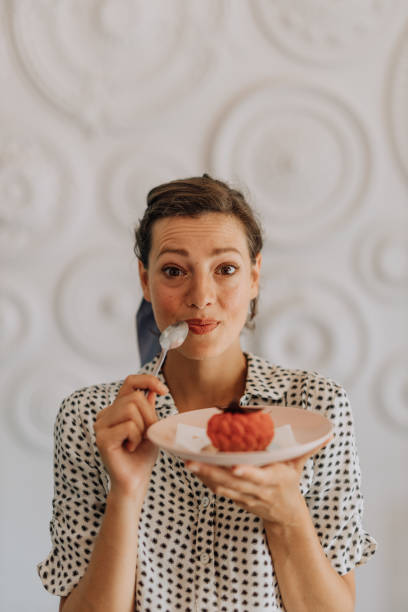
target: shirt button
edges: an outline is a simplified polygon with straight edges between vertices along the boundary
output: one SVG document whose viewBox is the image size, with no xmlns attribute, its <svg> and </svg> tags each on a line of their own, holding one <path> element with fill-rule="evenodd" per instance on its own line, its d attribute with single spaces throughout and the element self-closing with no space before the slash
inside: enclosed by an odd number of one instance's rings
<svg viewBox="0 0 408 612">
<path fill-rule="evenodd" d="M 209 504 L 210 503 L 210 499 L 208 497 L 204 497 L 202 500 L 202 506 L 206 508 Z"/>
<path fill-rule="evenodd" d="M 203 553 L 200 558 L 201 562 L 204 564 L 208 564 L 210 560 L 210 556 L 206 553 Z"/>
</svg>

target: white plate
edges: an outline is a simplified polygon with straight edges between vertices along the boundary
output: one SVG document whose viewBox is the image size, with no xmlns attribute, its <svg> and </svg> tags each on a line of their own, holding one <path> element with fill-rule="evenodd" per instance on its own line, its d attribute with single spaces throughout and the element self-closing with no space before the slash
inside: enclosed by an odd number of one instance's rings
<svg viewBox="0 0 408 612">
<path fill-rule="evenodd" d="M 204 451 L 196 452 L 190 451 L 175 442 L 177 427 L 180 423 L 206 429 L 207 422 L 211 416 L 220 412 L 218 408 L 209 408 L 190 411 L 170 416 L 157 422 L 149 427 L 146 434 L 148 439 L 157 446 L 182 459 L 228 466 L 240 464 L 255 465 L 264 465 L 275 462 L 288 460 L 303 455 L 328 439 L 333 431 L 331 422 L 319 413 L 297 408 L 282 406 L 266 406 L 277 428 L 290 423 L 296 441 L 295 445 L 263 451 L 247 452 L 223 452 L 213 453 Z"/>
</svg>

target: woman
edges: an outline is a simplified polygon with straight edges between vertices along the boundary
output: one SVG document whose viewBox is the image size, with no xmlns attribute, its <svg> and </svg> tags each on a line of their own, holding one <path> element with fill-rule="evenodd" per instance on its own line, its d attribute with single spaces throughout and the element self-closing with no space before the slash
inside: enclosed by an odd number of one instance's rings
<svg viewBox="0 0 408 612">
<path fill-rule="evenodd" d="M 359 465 L 355 447 L 351 413 L 344 389 L 314 373 L 282 369 L 241 350 L 240 334 L 247 321 L 255 316 L 260 274 L 262 239 L 259 225 L 241 193 L 206 175 L 158 186 L 149 193 L 146 212 L 136 233 L 136 251 L 144 299 L 151 303 L 158 329 L 183 319 L 190 325 L 187 339 L 179 349 L 170 351 L 158 379 L 150 374 L 158 357 L 120 383 L 99 385 L 76 392 L 63 402 L 56 422 L 54 511 L 51 526 L 53 550 L 39 568 L 40 577 L 49 591 L 60 596 L 63 612 L 156 610 L 251 612 L 258 610 L 346 612 L 355 609 L 354 567 L 366 561 L 375 549 L 375 542 L 361 527 L 362 506 Z M 232 469 L 183 461 L 154 447 L 145 437 L 147 427 L 170 414 L 230 403 L 236 397 L 243 405 L 287 404 L 323 412 L 332 422 L 336 432 L 328 444 L 297 460 L 260 467 L 236 466 Z"/>
</svg>

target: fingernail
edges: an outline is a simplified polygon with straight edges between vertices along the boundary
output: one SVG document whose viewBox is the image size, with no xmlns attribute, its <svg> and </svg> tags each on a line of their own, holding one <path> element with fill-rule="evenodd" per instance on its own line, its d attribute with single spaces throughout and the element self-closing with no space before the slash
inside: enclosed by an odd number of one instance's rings
<svg viewBox="0 0 408 612">
<path fill-rule="evenodd" d="M 233 470 L 233 474 L 238 476 L 242 476 L 244 473 L 243 469 L 239 467 L 238 468 L 234 468 Z"/>
</svg>

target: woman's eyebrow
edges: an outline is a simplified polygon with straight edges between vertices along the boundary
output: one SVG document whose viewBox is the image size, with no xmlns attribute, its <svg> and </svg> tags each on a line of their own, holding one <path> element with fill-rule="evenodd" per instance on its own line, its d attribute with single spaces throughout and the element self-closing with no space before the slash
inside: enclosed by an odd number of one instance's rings
<svg viewBox="0 0 408 612">
<path fill-rule="evenodd" d="M 163 255 L 166 254 L 178 254 L 182 256 L 188 256 L 188 252 L 187 251 L 183 249 L 171 248 L 163 248 L 158 254 L 158 258 Z"/>
<path fill-rule="evenodd" d="M 218 248 L 213 250 L 211 254 L 213 255 L 217 255 L 222 254 L 228 252 L 234 252 L 240 255 L 242 255 L 241 254 L 240 250 L 234 247 L 226 247 L 222 248 Z"/>
<path fill-rule="evenodd" d="M 159 252 L 158 257 L 160 257 L 165 254 L 177 254 L 185 257 L 189 257 L 189 252 L 184 249 L 172 248 L 164 248 Z M 221 248 L 217 248 L 210 252 L 210 256 L 219 255 L 228 252 L 234 252 L 241 255 L 241 253 L 238 248 L 232 247 L 225 247 Z"/>
</svg>

